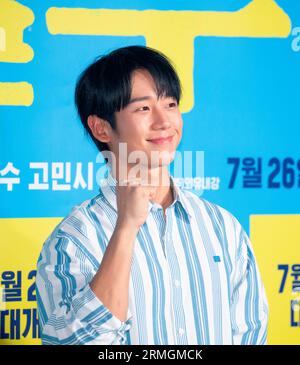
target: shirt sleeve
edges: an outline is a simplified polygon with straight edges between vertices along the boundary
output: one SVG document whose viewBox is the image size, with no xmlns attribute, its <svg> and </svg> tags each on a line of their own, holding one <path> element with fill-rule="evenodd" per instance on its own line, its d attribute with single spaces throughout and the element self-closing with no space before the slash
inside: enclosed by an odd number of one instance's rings
<svg viewBox="0 0 300 365">
<path fill-rule="evenodd" d="M 240 345 L 261 345 L 266 344 L 267 340 L 268 304 L 265 291 L 250 240 L 240 224 L 236 221 L 237 227 L 237 240 L 238 244 L 237 249 L 236 262 L 231 299 L 231 312 L 233 336 L 233 344 Z"/>
<path fill-rule="evenodd" d="M 103 345 L 122 344 L 127 344 L 127 334 L 131 326 L 131 318 L 129 310 L 127 320 L 122 322 L 107 309 L 90 288 L 89 284 L 96 272 L 95 263 L 83 244 L 70 236 L 61 233 L 51 236 L 45 243 L 37 264 L 36 290 L 37 294 L 37 301 L 42 342 L 44 344 L 99 344 Z"/>
</svg>

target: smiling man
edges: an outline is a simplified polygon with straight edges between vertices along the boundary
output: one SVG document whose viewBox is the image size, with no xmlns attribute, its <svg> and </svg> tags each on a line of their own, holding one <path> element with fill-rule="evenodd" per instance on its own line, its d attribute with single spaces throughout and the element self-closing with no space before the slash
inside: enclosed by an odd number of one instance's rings
<svg viewBox="0 0 300 365">
<path fill-rule="evenodd" d="M 56 228 L 44 244 L 39 260 L 36 283 L 40 325 L 44 344 L 254 344 L 266 344 L 268 308 L 264 289 L 249 239 L 237 220 L 226 210 L 178 187 L 168 169 L 181 138 L 183 121 L 179 109 L 181 90 L 179 79 L 169 60 L 158 51 L 143 46 L 132 46 L 118 49 L 100 58 L 83 72 L 77 83 L 75 97 L 77 108 L 83 125 L 108 161 L 109 173 L 97 196 L 75 207 Z"/>
</svg>

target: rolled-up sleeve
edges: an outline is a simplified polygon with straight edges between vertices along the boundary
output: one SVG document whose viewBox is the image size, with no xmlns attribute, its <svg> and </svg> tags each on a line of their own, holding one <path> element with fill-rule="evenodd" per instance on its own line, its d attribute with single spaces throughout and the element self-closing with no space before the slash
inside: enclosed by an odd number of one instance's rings
<svg viewBox="0 0 300 365">
<path fill-rule="evenodd" d="M 97 266 L 93 261 L 84 245 L 61 233 L 50 236 L 44 245 L 37 264 L 37 272 L 36 283 L 37 301 L 42 340 L 42 344 L 101 344 L 105 345 L 116 344 L 127 344 L 127 334 L 131 326 L 131 316 L 129 312 L 126 321 L 122 322 L 108 310 L 90 288 L 89 284 L 96 272 Z"/>
<path fill-rule="evenodd" d="M 267 343 L 268 306 L 267 298 L 251 243 L 247 235 L 238 222 L 236 222 L 237 231 L 237 250 L 233 288 L 231 298 L 231 312 L 233 336 L 233 343 L 244 345 L 262 345 Z"/>
</svg>

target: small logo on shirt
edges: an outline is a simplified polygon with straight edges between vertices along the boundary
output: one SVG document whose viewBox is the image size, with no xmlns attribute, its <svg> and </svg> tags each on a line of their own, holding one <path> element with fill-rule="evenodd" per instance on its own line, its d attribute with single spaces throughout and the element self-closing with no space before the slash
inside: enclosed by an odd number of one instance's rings
<svg viewBox="0 0 300 365">
<path fill-rule="evenodd" d="M 217 256 L 213 256 L 214 262 L 219 263 L 217 262 L 221 262 L 220 256 L 216 255 Z"/>
</svg>

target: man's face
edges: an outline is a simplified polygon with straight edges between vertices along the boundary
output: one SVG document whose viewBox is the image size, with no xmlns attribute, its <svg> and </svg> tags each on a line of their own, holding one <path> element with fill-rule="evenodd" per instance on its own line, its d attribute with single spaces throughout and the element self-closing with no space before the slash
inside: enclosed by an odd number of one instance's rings
<svg viewBox="0 0 300 365">
<path fill-rule="evenodd" d="M 151 162 L 151 155 L 160 155 L 160 161 L 158 165 L 152 167 L 167 165 L 173 160 L 176 149 L 181 139 L 183 122 L 182 117 L 175 99 L 170 97 L 162 97 L 158 99 L 156 93 L 155 84 L 150 74 L 144 70 L 138 70 L 133 72 L 132 77 L 132 93 L 130 103 L 123 109 L 119 112 L 115 112 L 116 118 L 116 130 L 112 130 L 111 139 L 109 145 L 112 152 L 119 156 L 119 143 L 126 143 L 128 156 L 132 151 L 143 151 L 149 163 Z"/>
</svg>

